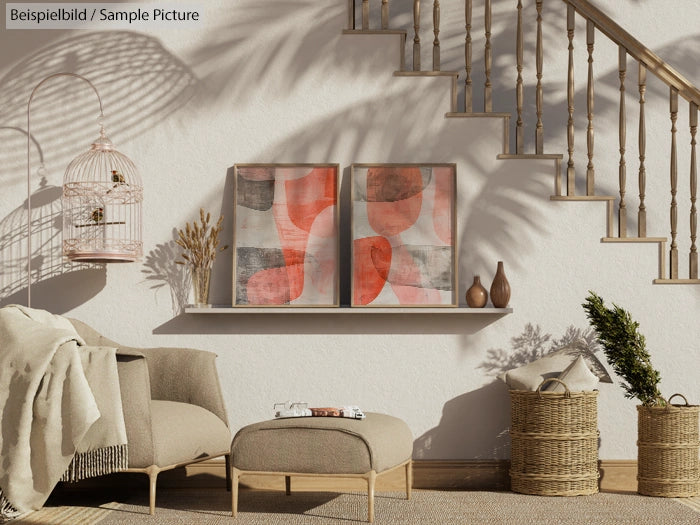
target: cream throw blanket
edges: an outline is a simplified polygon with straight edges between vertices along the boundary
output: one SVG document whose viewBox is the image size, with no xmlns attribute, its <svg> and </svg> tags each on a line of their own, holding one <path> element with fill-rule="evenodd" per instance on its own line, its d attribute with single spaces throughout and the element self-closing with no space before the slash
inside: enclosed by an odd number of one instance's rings
<svg viewBox="0 0 700 525">
<path fill-rule="evenodd" d="M 87 346 L 68 320 L 45 311 L 14 305 L 0 308 L 0 472 L 0 521 L 24 512 L 41 508 L 59 480 L 71 481 L 121 470 L 127 467 L 126 437 L 114 348 Z"/>
</svg>

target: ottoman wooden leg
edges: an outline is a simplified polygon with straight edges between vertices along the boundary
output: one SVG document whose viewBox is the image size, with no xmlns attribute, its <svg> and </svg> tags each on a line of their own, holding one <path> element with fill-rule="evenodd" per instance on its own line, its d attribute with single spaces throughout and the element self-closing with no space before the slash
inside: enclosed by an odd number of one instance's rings
<svg viewBox="0 0 700 525">
<path fill-rule="evenodd" d="M 234 518 L 237 516 L 238 498 L 239 472 L 238 468 L 232 467 L 231 472 L 231 482 L 232 484 L 231 488 L 232 502 L 232 515 Z"/>
<path fill-rule="evenodd" d="M 285 492 L 287 496 L 291 495 L 291 476 L 287 475 L 285 475 Z"/>
<path fill-rule="evenodd" d="M 373 524 L 374 518 L 374 496 L 376 477 L 376 471 L 372 470 L 367 474 L 368 494 L 368 522 Z"/>
<path fill-rule="evenodd" d="M 411 496 L 412 484 L 412 461 L 410 460 L 406 463 L 405 468 L 406 492 L 406 499 L 409 500 Z"/>
</svg>

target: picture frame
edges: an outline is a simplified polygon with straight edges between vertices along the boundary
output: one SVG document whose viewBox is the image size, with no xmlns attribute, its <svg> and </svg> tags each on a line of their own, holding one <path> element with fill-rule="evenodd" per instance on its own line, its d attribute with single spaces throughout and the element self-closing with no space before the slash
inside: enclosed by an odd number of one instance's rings
<svg viewBox="0 0 700 525">
<path fill-rule="evenodd" d="M 233 307 L 339 307 L 339 164 L 290 163 L 272 163 L 268 164 L 234 164 L 233 263 Z"/>
<path fill-rule="evenodd" d="M 456 163 L 408 163 L 404 164 L 351 164 L 351 307 L 458 307 L 456 201 L 457 188 Z"/>
</svg>

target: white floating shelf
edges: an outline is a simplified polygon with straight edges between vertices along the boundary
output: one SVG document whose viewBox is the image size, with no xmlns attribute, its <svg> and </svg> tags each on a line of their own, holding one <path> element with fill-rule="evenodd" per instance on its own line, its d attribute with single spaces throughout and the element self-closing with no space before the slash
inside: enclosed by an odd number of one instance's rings
<svg viewBox="0 0 700 525">
<path fill-rule="evenodd" d="M 187 305 L 184 313 L 193 314 L 240 314 L 244 315 L 257 314 L 352 314 L 423 314 L 482 315 L 486 314 L 497 315 L 503 315 L 512 313 L 514 308 L 492 308 L 446 307 L 317 307 L 236 307 L 217 305 L 210 307 L 196 307 L 192 305 Z"/>
</svg>

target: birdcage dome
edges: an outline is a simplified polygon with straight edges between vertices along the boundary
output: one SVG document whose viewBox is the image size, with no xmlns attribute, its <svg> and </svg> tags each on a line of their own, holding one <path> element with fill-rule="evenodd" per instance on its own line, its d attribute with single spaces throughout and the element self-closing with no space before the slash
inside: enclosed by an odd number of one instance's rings
<svg viewBox="0 0 700 525">
<path fill-rule="evenodd" d="M 68 166 L 64 175 L 62 200 L 63 208 L 63 253 L 70 261 L 85 262 L 134 262 L 142 257 L 142 211 L 143 189 L 142 182 L 134 164 L 129 158 L 117 151 L 103 131 L 88 151 L 75 158 Z"/>
</svg>

